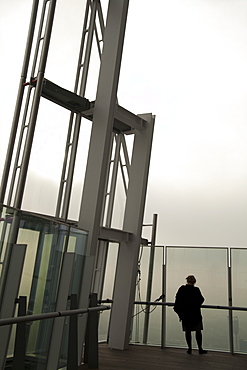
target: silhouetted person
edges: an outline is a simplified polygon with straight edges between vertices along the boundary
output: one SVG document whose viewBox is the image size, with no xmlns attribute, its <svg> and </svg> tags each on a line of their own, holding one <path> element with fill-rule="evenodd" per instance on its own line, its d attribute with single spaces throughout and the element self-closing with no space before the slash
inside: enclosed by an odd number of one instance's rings
<svg viewBox="0 0 247 370">
<path fill-rule="evenodd" d="M 202 332 L 203 328 L 201 310 L 201 306 L 204 301 L 204 298 L 201 293 L 199 288 L 194 286 L 196 280 L 193 275 L 189 275 L 186 279 L 187 280 L 187 284 L 180 287 L 177 292 L 175 300 L 174 311 L 178 314 L 179 318 L 182 322 L 182 327 L 185 332 L 185 336 L 188 347 L 187 353 L 190 354 L 192 353 L 192 344 L 191 331 L 196 331 L 195 336 L 199 351 L 199 354 L 204 354 L 208 352 L 202 349 Z"/>
</svg>

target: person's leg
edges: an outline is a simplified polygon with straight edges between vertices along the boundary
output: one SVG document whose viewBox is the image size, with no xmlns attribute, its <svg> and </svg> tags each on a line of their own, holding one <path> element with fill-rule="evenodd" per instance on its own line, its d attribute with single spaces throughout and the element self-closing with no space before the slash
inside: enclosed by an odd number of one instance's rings
<svg viewBox="0 0 247 370">
<path fill-rule="evenodd" d="M 192 350 L 192 342 L 191 335 L 191 331 L 185 331 L 185 336 L 188 347 L 187 353 L 190 354 L 191 354 Z"/>
<path fill-rule="evenodd" d="M 198 346 L 199 352 L 199 354 L 205 354 L 208 352 L 202 349 L 202 335 L 201 330 L 197 330 L 199 331 L 196 331 L 196 341 Z"/>
</svg>

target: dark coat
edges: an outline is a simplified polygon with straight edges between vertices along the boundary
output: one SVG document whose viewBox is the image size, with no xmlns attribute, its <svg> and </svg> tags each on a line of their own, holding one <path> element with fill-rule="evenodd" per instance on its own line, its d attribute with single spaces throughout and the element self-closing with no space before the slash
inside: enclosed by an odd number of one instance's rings
<svg viewBox="0 0 247 370">
<path fill-rule="evenodd" d="M 202 322 L 202 318 L 201 311 L 200 307 L 204 301 L 204 298 L 201 293 L 199 288 L 192 285 L 187 284 L 180 287 L 177 292 L 175 300 L 174 310 L 178 315 L 183 324 L 184 330 L 195 330 L 194 328 Z"/>
</svg>

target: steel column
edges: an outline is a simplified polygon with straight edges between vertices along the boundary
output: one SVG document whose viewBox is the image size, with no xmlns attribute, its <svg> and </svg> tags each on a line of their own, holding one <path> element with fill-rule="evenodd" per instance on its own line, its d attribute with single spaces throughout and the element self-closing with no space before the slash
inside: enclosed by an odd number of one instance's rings
<svg viewBox="0 0 247 370">
<path fill-rule="evenodd" d="M 90 254 L 95 255 L 98 239 L 101 216 L 101 212 L 104 200 L 104 193 L 107 176 L 108 163 L 112 132 L 120 68 L 125 30 L 128 7 L 128 0 L 121 0 L 117 1 L 110 0 L 109 4 L 107 20 L 104 38 L 104 42 L 97 93 L 95 104 L 93 122 L 85 180 L 80 209 L 78 226 L 83 228 L 89 230 L 89 236 L 88 245 Z"/>
<path fill-rule="evenodd" d="M 154 117 L 150 114 L 140 115 L 146 121 L 146 129 L 135 134 L 134 146 L 130 171 L 130 175 L 125 212 L 123 229 L 133 233 L 132 238 L 128 244 L 124 242 L 120 244 L 115 282 L 109 333 L 109 347 L 117 349 L 127 349 L 129 344 L 130 332 L 135 295 L 136 281 L 137 276 L 139 251 L 141 240 L 141 232 L 142 228 L 148 176 L 154 124 Z"/>
</svg>

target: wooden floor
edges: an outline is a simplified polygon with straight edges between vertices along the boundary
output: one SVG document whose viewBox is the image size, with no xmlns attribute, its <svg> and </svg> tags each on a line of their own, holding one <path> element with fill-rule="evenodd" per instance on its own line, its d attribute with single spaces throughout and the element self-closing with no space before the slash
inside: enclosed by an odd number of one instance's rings
<svg viewBox="0 0 247 370">
<path fill-rule="evenodd" d="M 132 370 L 157 370 L 161 369 L 174 370 L 184 369 L 193 370 L 238 370 L 247 369 L 247 355 L 238 354 L 232 355 L 228 353 L 217 352 L 209 351 L 207 354 L 199 355 L 197 350 L 193 351 L 192 355 L 188 355 L 184 349 L 170 348 L 161 349 L 160 347 L 134 345 L 130 345 L 129 349 L 124 351 L 118 350 L 113 350 L 108 348 L 107 344 L 99 344 L 99 370 L 121 370 L 125 369 Z M 82 369 L 88 369 L 88 365 L 84 365 L 79 368 Z"/>
</svg>

